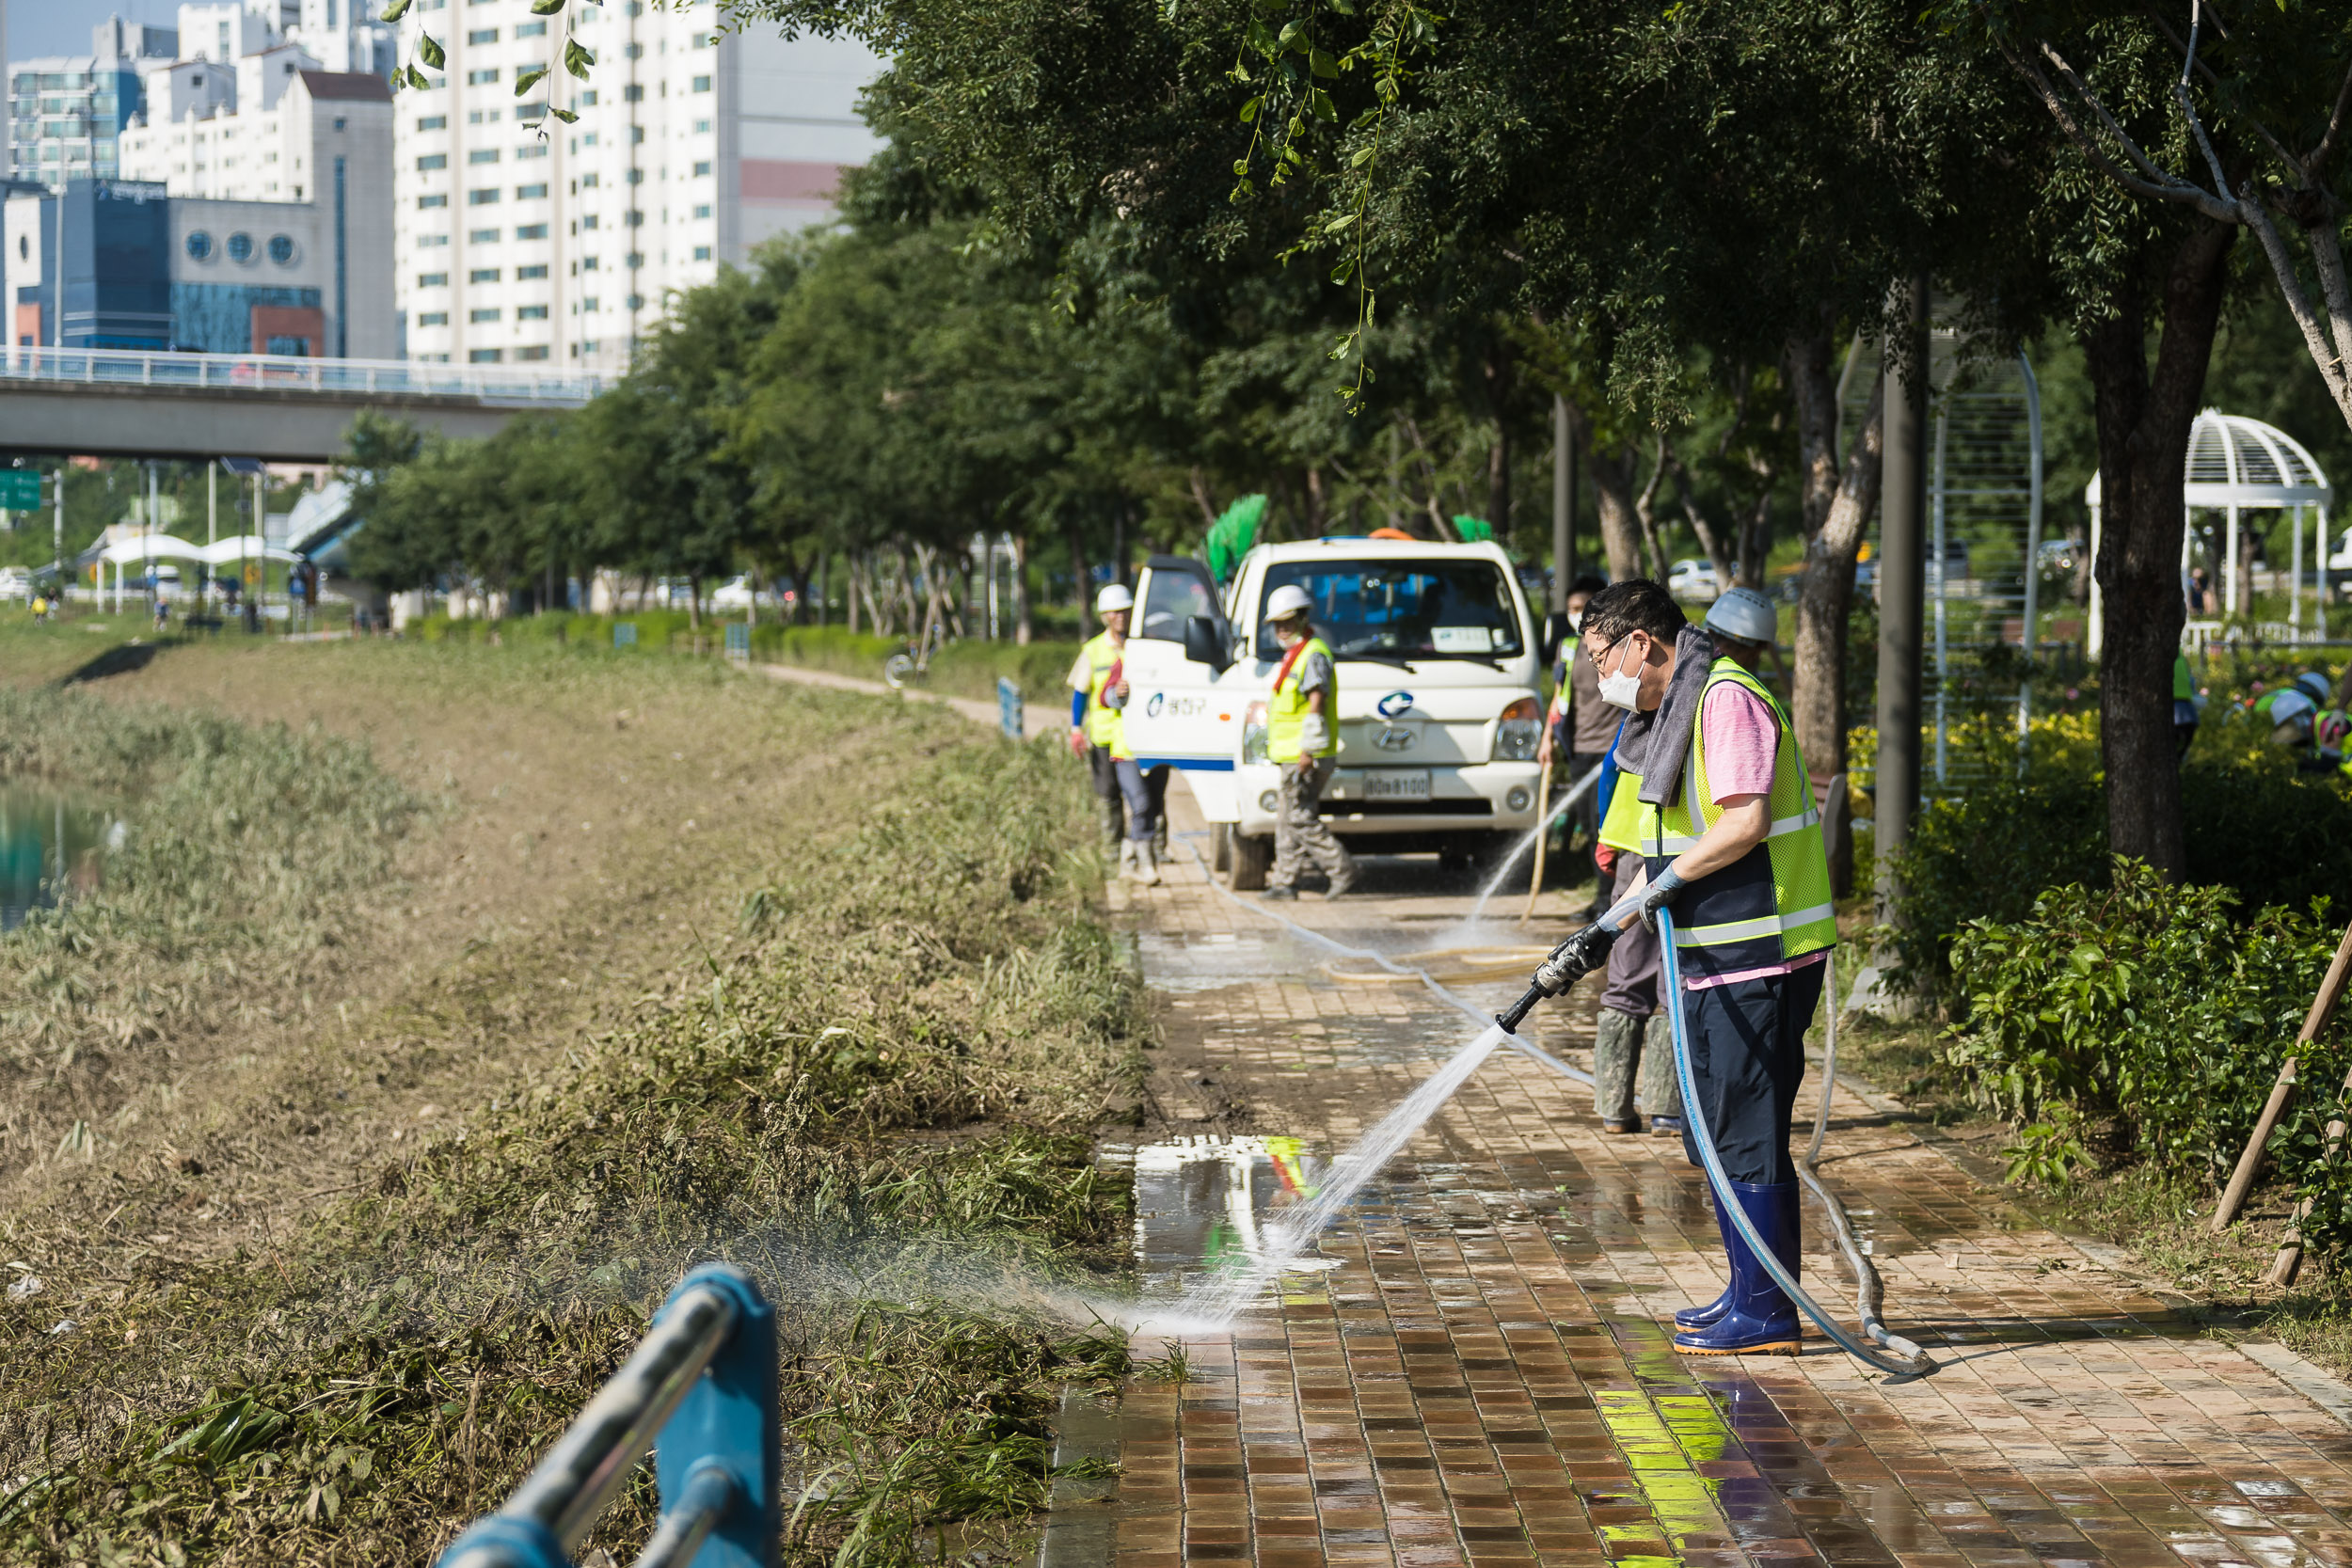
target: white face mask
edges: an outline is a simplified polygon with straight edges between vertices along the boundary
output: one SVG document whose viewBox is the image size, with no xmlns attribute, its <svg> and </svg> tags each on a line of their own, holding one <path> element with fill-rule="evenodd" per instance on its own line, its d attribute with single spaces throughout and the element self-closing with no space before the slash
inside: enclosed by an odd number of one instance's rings
<svg viewBox="0 0 2352 1568">
<path fill-rule="evenodd" d="M 1616 673 L 1600 673 L 1597 684 L 1599 695 L 1604 702 L 1629 712 L 1637 711 L 1641 684 L 1639 673 L 1641 666 L 1637 662 L 1630 672 L 1621 669 Z"/>
<path fill-rule="evenodd" d="M 1566 612 L 1566 621 L 1569 627 L 1572 631 L 1581 631 L 1583 615 L 1582 610 L 1571 610 Z"/>
</svg>

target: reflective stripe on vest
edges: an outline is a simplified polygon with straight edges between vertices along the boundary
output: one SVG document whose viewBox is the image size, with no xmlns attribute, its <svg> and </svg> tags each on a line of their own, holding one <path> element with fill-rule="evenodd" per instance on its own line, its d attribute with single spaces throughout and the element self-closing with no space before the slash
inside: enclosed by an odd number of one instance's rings
<svg viewBox="0 0 2352 1568">
<path fill-rule="evenodd" d="M 1737 684 L 1767 704 L 1779 730 L 1769 804 L 1773 818 L 1765 840 L 1731 865 L 1696 879 L 1676 899 L 1677 944 L 1687 978 L 1697 979 L 1770 967 L 1836 944 L 1836 927 L 1820 817 L 1788 718 L 1770 692 L 1736 662 L 1721 657 L 1712 664 L 1700 704 L 1718 684 Z M 1708 784 L 1703 726 L 1696 715 L 1679 800 L 1668 807 L 1643 806 L 1643 846 L 1652 877 L 1691 846 L 1724 815 Z"/>
<path fill-rule="evenodd" d="M 1085 644 L 1084 649 L 1089 667 L 1089 704 L 1086 719 L 1086 736 L 1089 744 L 1112 748 L 1115 755 L 1124 751 L 1123 730 L 1119 710 L 1109 706 L 1105 700 L 1109 673 L 1120 660 L 1123 650 L 1112 644 L 1108 631 L 1098 634 Z"/>
<path fill-rule="evenodd" d="M 1318 637 L 1311 636 L 1295 649 L 1279 676 L 1267 705 L 1267 757 L 1275 763 L 1295 762 L 1300 757 L 1304 718 L 1308 711 L 1306 694 L 1299 689 L 1305 665 L 1316 653 L 1332 661 L 1330 648 Z M 1332 757 L 1338 752 L 1337 690 L 1335 661 L 1333 674 L 1325 690 L 1326 742 L 1316 754 Z"/>
</svg>

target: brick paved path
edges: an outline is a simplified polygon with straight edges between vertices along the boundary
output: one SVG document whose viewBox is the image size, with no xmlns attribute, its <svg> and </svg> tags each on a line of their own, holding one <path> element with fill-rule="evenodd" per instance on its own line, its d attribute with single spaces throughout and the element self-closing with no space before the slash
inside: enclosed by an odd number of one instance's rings
<svg viewBox="0 0 2352 1568">
<path fill-rule="evenodd" d="M 1184 1384 L 1137 1382 L 1124 1396 L 1115 1526 L 1117 1568 L 1177 1568 L 1181 1561 L 1384 1565 L 1827 1562 L 1961 1568 L 2352 1564 L 2352 1439 L 2343 1425 L 2244 1352 L 2191 1332 L 2137 1281 L 2033 1223 L 1909 1131 L 1841 1087 L 1823 1171 L 1873 1246 L 1886 1284 L 1886 1319 L 1944 1364 L 1928 1379 L 1893 1382 L 1811 1335 L 1804 1358 L 1681 1359 L 1660 1324 L 1676 1307 L 1717 1291 L 1719 1252 L 1701 1179 L 1670 1140 L 1600 1136 L 1586 1090 L 1505 1052 L 1497 1055 L 1325 1240 L 1329 1273 L 1295 1275 L 1230 1337 L 1190 1341 Z M 1173 1043 L 1199 1042 L 1210 1079 L 1252 1107 L 1256 1132 L 1294 1134 L 1328 1152 L 1376 1118 L 1464 1037 L 1463 1022 L 1413 987 L 1336 985 L 1320 953 L 1218 896 L 1188 863 L 1166 887 L 1126 899 Z M 1394 917 L 1419 908 L 1378 900 L 1290 905 L 1301 920 L 1366 944 L 1434 945 L 1433 922 L 1401 932 Z M 1537 1014 L 1538 1035 L 1563 1054 L 1590 1049 L 1589 999 Z M 1804 1274 L 1826 1300 L 1851 1300 L 1808 1199 Z M 1179 1132 L 1202 1108 L 1164 1074 L 1159 1106 Z M 1502 987 L 1465 987 L 1481 1003 L 1503 1001 Z"/>
</svg>

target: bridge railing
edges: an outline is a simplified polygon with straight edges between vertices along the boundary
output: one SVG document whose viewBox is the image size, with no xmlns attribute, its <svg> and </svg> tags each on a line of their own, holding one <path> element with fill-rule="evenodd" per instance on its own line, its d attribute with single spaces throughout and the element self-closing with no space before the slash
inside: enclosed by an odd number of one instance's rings
<svg viewBox="0 0 2352 1568">
<path fill-rule="evenodd" d="M 493 404 L 574 405 L 587 402 L 603 388 L 600 377 L 518 366 L 458 365 L 435 362 L 18 346 L 0 350 L 0 380 L 193 389 L 291 391 L 338 395 L 392 395 L 464 397 Z"/>
<path fill-rule="evenodd" d="M 650 1447 L 662 1505 L 659 1523 L 634 1568 L 768 1568 L 775 1560 L 782 1528 L 777 1340 L 773 1311 L 748 1275 L 728 1264 L 709 1264 L 691 1272 L 672 1292 L 644 1341 L 501 1508 L 464 1531 L 438 1560 L 437 1568 L 563 1568 Z"/>
</svg>

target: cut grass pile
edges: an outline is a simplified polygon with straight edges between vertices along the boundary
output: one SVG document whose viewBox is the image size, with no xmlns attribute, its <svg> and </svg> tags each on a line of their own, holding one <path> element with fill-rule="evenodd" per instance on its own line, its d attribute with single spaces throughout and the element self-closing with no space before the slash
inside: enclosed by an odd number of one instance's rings
<svg viewBox="0 0 2352 1568">
<path fill-rule="evenodd" d="M 239 1024 L 258 999 L 298 992 L 303 978 L 330 971 L 364 925 L 364 896 L 388 879 L 397 844 L 418 819 L 424 804 L 373 765 L 363 748 L 321 733 L 242 726 L 217 717 L 163 706 L 111 704 L 85 689 L 0 689 L 0 778 L 46 780 L 122 802 L 126 836 L 107 856 L 101 889 L 55 910 L 37 911 L 0 942 L 0 1170 L 91 1148 L 118 1118 L 138 1115 L 124 1090 L 140 1076 L 119 1070 L 126 1059 L 161 1054 Z"/>
<path fill-rule="evenodd" d="M 787 1547 L 793 1560 L 908 1565 L 935 1551 L 936 1530 L 976 1541 L 1042 1503 L 1051 1414 L 1063 1381 L 1116 1378 L 1126 1367 L 1123 1338 L 1085 1323 L 1082 1291 L 1122 1263 L 1129 1197 L 1093 1167 L 1084 1130 L 1130 1104 L 1145 1022 L 1139 980 L 1082 899 L 1096 875 L 1079 783 L 1046 749 L 963 744 L 880 779 L 868 816 L 806 851 L 746 900 L 738 930 L 704 933 L 693 964 L 618 1027 L 531 1071 L 454 1135 L 425 1147 L 273 1245 L 190 1274 L 141 1269 L 63 1311 L 40 1295 L 0 1305 L 0 1560 L 41 1563 L 371 1563 L 426 1560 L 471 1516 L 495 1505 L 636 1341 L 647 1307 L 687 1266 L 715 1257 L 749 1265 L 779 1306 L 796 1483 L 814 1487 Z M 644 1474 L 592 1538 L 625 1560 L 652 1523 L 651 1481 Z"/>
</svg>

